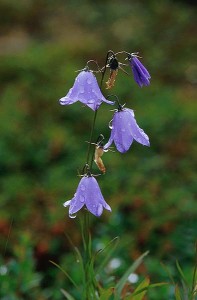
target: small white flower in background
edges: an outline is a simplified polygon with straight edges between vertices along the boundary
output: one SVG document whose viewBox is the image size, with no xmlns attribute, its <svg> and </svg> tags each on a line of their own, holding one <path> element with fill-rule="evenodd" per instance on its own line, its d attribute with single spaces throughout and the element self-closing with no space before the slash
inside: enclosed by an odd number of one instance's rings
<svg viewBox="0 0 197 300">
<path fill-rule="evenodd" d="M 0 265 L 0 275 L 3 276 L 7 274 L 8 270 L 6 266 L 2 265 L 1 267 Z"/>
<path fill-rule="evenodd" d="M 112 270 L 119 268 L 122 263 L 120 259 L 118 258 L 114 258 L 109 262 L 108 267 L 111 271 Z"/>
<path fill-rule="evenodd" d="M 139 278 L 139 276 L 137 274 L 133 273 L 132 273 L 128 276 L 128 280 L 130 283 L 134 283 L 138 282 Z"/>
</svg>

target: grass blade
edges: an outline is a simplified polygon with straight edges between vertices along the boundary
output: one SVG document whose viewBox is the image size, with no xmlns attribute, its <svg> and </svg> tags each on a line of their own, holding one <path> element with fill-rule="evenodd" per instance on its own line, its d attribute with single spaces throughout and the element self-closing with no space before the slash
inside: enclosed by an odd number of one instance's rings
<svg viewBox="0 0 197 300">
<path fill-rule="evenodd" d="M 78 290 L 78 287 L 74 280 L 72 279 L 68 273 L 57 264 L 54 262 L 50 260 L 49 259 L 50 263 L 51 263 L 57 267 L 58 269 L 62 271 L 71 282 Z"/>
<path fill-rule="evenodd" d="M 176 265 L 178 272 L 179 270 L 179 274 L 180 274 L 183 281 L 188 288 L 188 283 L 187 282 L 184 274 L 178 261 L 176 259 Z"/>
<path fill-rule="evenodd" d="M 100 264 L 96 269 L 95 273 L 97 274 L 101 272 L 104 268 L 109 260 L 112 254 L 115 250 L 119 242 L 119 237 L 116 237 L 110 241 L 106 246 L 104 249 L 100 250 L 97 254 L 98 255 L 102 253 L 107 249 L 111 247 L 104 258 Z"/>
<path fill-rule="evenodd" d="M 61 291 L 64 296 L 65 296 L 67 300 L 75 300 L 68 292 L 63 289 L 59 290 Z"/>
<path fill-rule="evenodd" d="M 181 296 L 180 291 L 177 285 L 175 287 L 175 299 L 178 300 L 182 300 Z"/>
<path fill-rule="evenodd" d="M 142 262 L 144 258 L 149 252 L 150 251 L 148 251 L 143 254 L 137 259 L 134 262 L 127 270 L 124 274 L 120 279 L 116 285 L 115 287 L 116 295 L 115 299 L 119 300 L 121 297 L 121 292 L 127 280 L 129 275 L 135 271 Z"/>
</svg>

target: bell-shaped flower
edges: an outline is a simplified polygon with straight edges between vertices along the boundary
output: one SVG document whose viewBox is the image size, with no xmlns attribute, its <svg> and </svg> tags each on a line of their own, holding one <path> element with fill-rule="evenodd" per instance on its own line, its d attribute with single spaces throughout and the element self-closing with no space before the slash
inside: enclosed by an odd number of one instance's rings
<svg viewBox="0 0 197 300">
<path fill-rule="evenodd" d="M 114 103 L 106 99 L 105 98 L 102 94 L 97 82 L 96 78 L 93 73 L 89 70 L 84 69 L 86 70 L 81 71 L 76 78 L 73 86 L 69 91 L 66 96 L 61 98 L 59 101 L 61 105 L 69 105 L 77 101 L 79 101 L 91 108 L 94 111 L 98 109 L 102 102 L 113 105 Z"/>
<path fill-rule="evenodd" d="M 111 134 L 109 140 L 104 146 L 104 150 L 107 150 L 111 145 L 114 141 L 114 143 L 118 151 L 122 153 L 128 151 L 133 141 L 134 140 L 135 140 L 139 143 L 146 146 L 150 146 L 149 139 L 149 138 L 142 129 L 138 126 L 136 121 L 135 118 L 134 111 L 130 109 L 120 107 L 114 114 L 110 127 L 111 129 Z"/>
<path fill-rule="evenodd" d="M 111 209 L 109 205 L 105 202 L 98 184 L 96 180 L 93 176 L 89 176 L 85 175 L 80 181 L 76 192 L 71 200 L 65 202 L 64 205 L 65 207 L 69 206 L 69 216 L 72 217 L 76 217 L 72 215 L 76 214 L 84 205 L 93 215 L 94 215 L 98 217 L 102 214 L 104 208 L 107 210 L 111 211 Z"/>
<path fill-rule="evenodd" d="M 148 71 L 147 70 L 140 61 L 135 55 L 129 55 L 128 57 L 130 65 L 132 69 L 134 77 L 134 79 L 139 86 L 142 87 L 144 84 L 144 86 L 148 86 L 150 83 L 150 79 L 151 77 Z"/>
</svg>

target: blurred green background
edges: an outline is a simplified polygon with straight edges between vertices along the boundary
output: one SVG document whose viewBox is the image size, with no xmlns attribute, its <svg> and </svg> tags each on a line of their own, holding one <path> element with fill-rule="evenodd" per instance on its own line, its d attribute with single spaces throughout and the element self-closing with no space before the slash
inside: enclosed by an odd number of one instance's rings
<svg viewBox="0 0 197 300">
<path fill-rule="evenodd" d="M 108 152 L 103 158 L 107 169 L 106 175 L 98 177 L 98 181 L 105 199 L 112 208 L 112 213 L 105 212 L 100 219 L 91 217 L 93 244 L 95 249 L 107 244 L 114 236 L 120 236 L 120 244 L 113 256 L 121 261 L 121 266 L 113 271 L 118 279 L 126 268 L 141 254 L 147 250 L 151 251 L 143 264 L 136 272 L 142 278 L 148 274 L 152 282 L 165 281 L 168 277 L 160 262 L 164 262 L 176 278 L 175 260 L 178 259 L 190 281 L 194 264 L 195 241 L 197 237 L 197 205 L 195 200 L 197 177 L 196 172 L 196 119 L 197 109 L 195 95 L 197 68 L 195 64 L 196 44 L 195 20 L 196 8 L 192 1 L 99 1 L 27 0 L 0 0 L 0 93 L 1 97 L 0 120 L 0 300 L 38 299 L 63 299 L 60 288 L 68 289 L 72 294 L 72 288 L 64 274 L 48 261 L 52 260 L 58 263 L 78 280 L 79 275 L 72 248 L 64 233 L 69 235 L 76 246 L 81 247 L 81 237 L 78 219 L 69 219 L 67 209 L 62 206 L 63 202 L 72 198 L 78 183 L 77 170 L 84 166 L 90 129 L 93 112 L 79 103 L 64 107 L 59 105 L 58 99 L 65 95 L 72 85 L 76 75 L 75 71 L 83 68 L 89 59 L 96 59 L 100 65 L 104 65 L 105 57 L 108 50 L 134 52 L 139 51 L 143 62 L 151 74 L 151 86 L 140 89 L 134 81 L 130 70 L 131 77 L 119 71 L 115 86 L 111 91 L 103 90 L 105 97 L 110 93 L 118 95 L 121 102 L 134 109 L 138 123 L 150 137 L 151 147 L 147 148 L 135 143 L 126 154 Z M 113 115 L 106 104 L 99 110 L 95 134 L 95 138 L 101 133 L 108 139 L 110 132 L 107 124 Z M 174 299 L 171 287 L 166 287 L 161 291 L 150 291 L 149 299 L 156 300 Z M 111 274 L 107 272 L 105 285 Z"/>
</svg>

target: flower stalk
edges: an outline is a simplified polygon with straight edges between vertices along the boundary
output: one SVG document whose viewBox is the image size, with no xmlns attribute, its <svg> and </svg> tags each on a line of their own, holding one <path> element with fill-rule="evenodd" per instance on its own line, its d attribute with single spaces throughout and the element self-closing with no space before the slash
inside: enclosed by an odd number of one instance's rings
<svg viewBox="0 0 197 300">
<path fill-rule="evenodd" d="M 85 281 L 85 285 L 83 288 L 83 296 L 82 300 L 100 299 L 98 297 L 97 281 L 96 283 L 94 268 L 94 264 L 92 250 L 92 245 L 90 229 L 90 215 L 88 211 L 84 211 L 82 224 L 81 225 L 82 237 L 83 241 L 84 253 L 84 268 L 85 278 L 84 283 Z"/>
<path fill-rule="evenodd" d="M 117 96 L 115 95 L 118 104 L 118 108 L 114 113 L 109 141 L 103 146 L 103 136 L 101 133 L 102 141 L 94 143 L 93 139 L 99 106 L 103 103 L 114 105 L 115 102 L 107 100 L 109 96 L 105 98 L 101 91 L 106 70 L 109 69 L 109 77 L 106 83 L 106 89 L 111 89 L 114 85 L 119 69 L 126 73 L 122 66 L 128 66 L 118 60 L 117 55 L 123 54 L 126 55 L 133 73 L 135 82 L 141 87 L 150 83 L 150 75 L 146 69 L 137 58 L 137 53 L 130 53 L 123 51 L 115 53 L 110 49 L 107 53 L 104 67 L 100 69 L 97 63 L 92 60 L 88 61 L 85 68 L 79 72 L 72 87 L 65 96 L 59 100 L 61 105 L 71 105 L 78 101 L 87 107 L 94 111 L 92 122 L 90 129 L 90 133 L 87 150 L 85 166 L 83 168 L 80 181 L 75 194 L 72 199 L 65 202 L 64 206 L 69 208 L 69 216 L 74 219 L 77 212 L 83 208 L 83 218 L 81 226 L 84 254 L 83 265 L 84 274 L 83 279 L 83 285 L 82 300 L 88 300 L 99 299 L 99 290 L 94 269 L 94 256 L 92 250 L 92 244 L 90 230 L 90 213 L 97 217 L 100 217 L 104 209 L 111 211 L 111 208 L 104 199 L 96 179 L 92 172 L 93 160 L 104 175 L 106 169 L 102 161 L 101 156 L 110 149 L 111 144 L 114 143 L 118 151 L 122 153 L 128 151 L 133 141 L 134 140 L 143 145 L 149 146 L 149 138 L 141 128 L 137 124 L 133 110 L 126 108 L 120 104 Z M 97 80 L 92 70 L 90 70 L 88 64 L 91 62 L 95 62 L 101 75 L 101 81 L 99 86 Z M 91 145 L 96 144 L 96 150 L 92 151 Z"/>
</svg>

